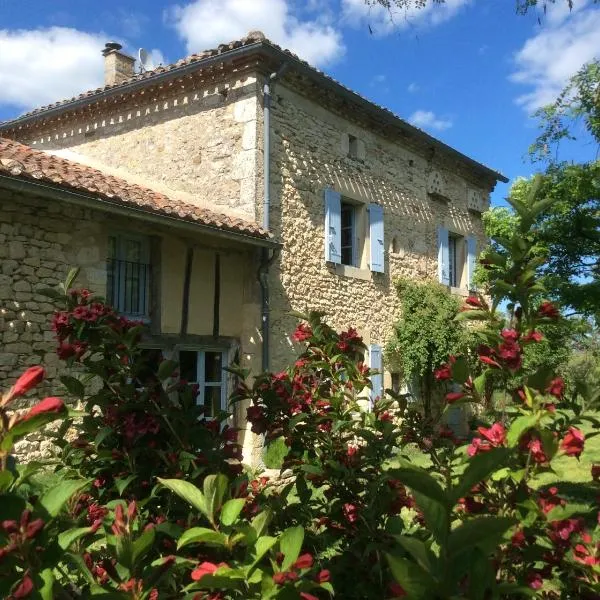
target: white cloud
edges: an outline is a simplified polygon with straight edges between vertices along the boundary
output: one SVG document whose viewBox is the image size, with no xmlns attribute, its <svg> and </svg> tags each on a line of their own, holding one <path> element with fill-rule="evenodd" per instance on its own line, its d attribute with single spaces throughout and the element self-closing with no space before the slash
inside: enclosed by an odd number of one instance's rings
<svg viewBox="0 0 600 600">
<path fill-rule="evenodd" d="M 528 86 L 531 90 L 517 97 L 517 103 L 521 105 L 529 112 L 554 101 L 571 76 L 577 72 L 583 64 L 600 55 L 600 9 L 589 7 L 585 10 L 575 10 L 571 14 L 563 8 L 551 9 L 543 28 L 535 35 L 526 41 L 522 48 L 515 55 L 516 69 L 509 78 L 516 83 Z"/>
<path fill-rule="evenodd" d="M 420 128 L 441 131 L 451 128 L 454 125 L 451 119 L 437 117 L 433 111 L 417 110 L 408 118 L 409 122 Z"/>
<path fill-rule="evenodd" d="M 98 88 L 104 85 L 104 60 L 101 53 L 105 43 L 112 37 L 102 33 L 90 33 L 63 27 L 52 27 L 47 29 L 25 30 L 0 30 L 0 105 L 9 105 L 26 110 L 69 98 L 87 90 Z M 165 58 L 159 50 L 153 48 L 149 53 L 155 65 L 165 62 Z M 124 45 L 124 50 L 137 58 L 137 49 L 128 46 L 121 40 Z"/>
<path fill-rule="evenodd" d="M 48 29 L 28 30 L 0 30 L 0 104 L 9 104 L 26 109 L 46 104 L 69 97 L 86 90 L 95 88 L 103 84 L 103 58 L 100 52 L 108 38 L 100 34 L 91 34 L 68 28 L 53 27 Z"/>
<path fill-rule="evenodd" d="M 190 53 L 213 47 L 219 44 L 244 37 L 250 30 L 261 30 L 272 41 L 295 53 L 312 64 L 321 66 L 335 61 L 345 52 L 341 33 L 328 22 L 326 17 L 317 17 L 312 20 L 302 20 L 293 13 L 291 0 L 196 0 L 188 4 L 176 6 L 167 12 L 167 20 L 172 22 L 180 36 L 185 42 Z"/>
<path fill-rule="evenodd" d="M 418 84 L 414 82 L 412 82 L 408 85 L 407 90 L 410 93 L 414 93 L 418 92 L 420 88 Z"/>
<path fill-rule="evenodd" d="M 342 14 L 345 20 L 350 24 L 354 26 L 368 25 L 373 33 L 380 35 L 386 35 L 397 29 L 402 29 L 414 26 L 429 27 L 438 25 L 454 17 L 464 6 L 469 4 L 472 0 L 446 0 L 442 3 L 428 2 L 423 8 L 416 8 L 416 2 L 411 3 L 411 7 L 402 9 L 393 7 L 389 10 L 380 4 L 373 4 L 369 5 L 363 0 L 341 0 Z"/>
</svg>

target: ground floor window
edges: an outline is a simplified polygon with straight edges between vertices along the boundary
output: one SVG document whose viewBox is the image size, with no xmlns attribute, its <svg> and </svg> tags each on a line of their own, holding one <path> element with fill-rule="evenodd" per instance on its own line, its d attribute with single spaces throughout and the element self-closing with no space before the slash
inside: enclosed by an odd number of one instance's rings
<svg viewBox="0 0 600 600">
<path fill-rule="evenodd" d="M 227 353 L 220 350 L 179 350 L 180 377 L 189 383 L 198 385 L 198 393 L 197 402 L 205 407 L 205 417 L 214 417 L 221 411 L 227 411 L 226 371 L 224 370 L 227 365 Z"/>
</svg>

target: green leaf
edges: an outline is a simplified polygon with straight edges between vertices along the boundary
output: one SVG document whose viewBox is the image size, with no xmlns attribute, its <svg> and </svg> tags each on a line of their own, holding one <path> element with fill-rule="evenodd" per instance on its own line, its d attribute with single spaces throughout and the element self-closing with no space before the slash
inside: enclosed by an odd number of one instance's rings
<svg viewBox="0 0 600 600">
<path fill-rule="evenodd" d="M 193 543 L 203 544 L 211 546 L 223 547 L 227 545 L 227 536 L 211 529 L 200 527 L 195 527 L 184 532 L 179 539 L 177 545 L 178 550 L 183 547 Z"/>
<path fill-rule="evenodd" d="M 467 361 L 464 356 L 459 356 L 456 360 L 452 367 L 452 377 L 455 382 L 463 384 L 467 379 L 469 375 L 469 369 Z"/>
<path fill-rule="evenodd" d="M 302 526 L 296 526 L 285 530 L 281 535 L 279 539 L 279 543 L 280 551 L 285 555 L 281 566 L 281 570 L 285 571 L 289 569 L 299 556 L 304 538 L 304 530 Z"/>
<path fill-rule="evenodd" d="M 116 479 L 114 482 L 118 492 L 121 497 L 124 491 L 132 481 L 136 479 L 136 475 L 131 475 L 127 477 L 122 479 Z"/>
<path fill-rule="evenodd" d="M 101 429 L 100 429 L 95 438 L 94 442 L 97 448 L 98 447 L 102 444 L 102 443 L 114 430 L 110 427 L 105 427 Z"/>
<path fill-rule="evenodd" d="M 14 478 L 13 474 L 9 470 L 0 471 L 0 492 L 8 490 L 12 483 Z"/>
<path fill-rule="evenodd" d="M 167 479 L 157 478 L 161 484 L 177 494 L 181 498 L 203 514 L 208 518 L 209 516 L 205 497 L 202 492 L 195 486 L 189 482 L 177 479 Z"/>
<path fill-rule="evenodd" d="M 171 360 L 163 360 L 160 364 L 158 369 L 157 376 L 160 381 L 164 381 L 170 377 L 178 367 L 178 362 Z"/>
<path fill-rule="evenodd" d="M 417 505 L 422 511 L 426 522 L 428 526 L 435 538 L 440 544 L 444 544 L 449 534 L 450 524 L 447 506 L 431 498 L 413 490 L 413 494 Z"/>
<path fill-rule="evenodd" d="M 454 317 L 454 321 L 471 320 L 485 321 L 489 319 L 488 315 L 484 312 L 479 310 L 466 310 L 459 313 Z"/>
<path fill-rule="evenodd" d="M 93 586 L 97 584 L 94 577 L 88 568 L 82 556 L 78 554 L 74 553 L 67 553 L 66 556 L 68 557 L 69 561 L 74 563 L 77 567 L 80 572 L 85 578 L 89 584 Z"/>
<path fill-rule="evenodd" d="M 51 567 L 41 571 L 39 575 L 42 581 L 42 585 L 38 590 L 42 600 L 54 600 L 53 588 L 55 580 Z"/>
<path fill-rule="evenodd" d="M 69 270 L 66 279 L 64 283 L 66 293 L 71 288 L 80 271 L 80 267 L 74 267 Z"/>
<path fill-rule="evenodd" d="M 155 537 L 155 530 L 151 528 L 144 531 L 133 543 L 132 558 L 132 563 L 135 567 L 138 561 L 146 555 L 153 545 Z"/>
<path fill-rule="evenodd" d="M 36 289 L 36 293 L 45 296 L 54 300 L 64 300 L 65 294 L 56 289 L 48 287 L 44 287 Z"/>
<path fill-rule="evenodd" d="M 431 574 L 434 572 L 434 565 L 437 560 L 437 558 L 426 544 L 415 537 L 401 536 L 396 535 L 394 538 L 403 549 L 414 558 L 419 565 L 426 571 Z"/>
<path fill-rule="evenodd" d="M 519 440 L 523 434 L 537 423 L 538 419 L 537 414 L 527 414 L 519 417 L 514 420 L 509 429 L 507 435 L 507 442 L 510 448 L 517 445 Z"/>
<path fill-rule="evenodd" d="M 78 398 L 82 398 L 85 394 L 85 387 L 83 383 L 79 380 L 74 377 L 66 375 L 60 377 L 61 384 L 62 383 L 70 394 Z"/>
<path fill-rule="evenodd" d="M 450 556 L 456 556 L 474 547 L 484 544 L 488 547 L 497 545 L 501 540 L 507 530 L 515 524 L 517 520 L 506 517 L 493 517 L 477 517 L 463 523 L 451 532 L 448 542 L 448 552 Z"/>
<path fill-rule="evenodd" d="M 560 520 L 565 520 L 570 518 L 576 514 L 584 514 L 592 511 L 592 506 L 571 503 L 566 506 L 557 506 L 547 513 L 546 518 L 548 522 Z"/>
<path fill-rule="evenodd" d="M 276 543 L 278 541 L 277 538 L 269 536 L 261 536 L 256 542 L 252 553 L 252 557 L 253 561 L 249 571 L 253 570 L 263 557 Z"/>
<path fill-rule="evenodd" d="M 206 476 L 203 486 L 207 515 L 206 515 L 212 524 L 215 524 L 215 519 L 216 513 L 221 507 L 223 503 L 223 500 L 228 489 L 229 483 L 228 478 L 222 474 L 213 475 Z"/>
<path fill-rule="evenodd" d="M 487 452 L 478 454 L 470 459 L 467 466 L 458 483 L 452 489 L 452 503 L 455 504 L 459 498 L 468 495 L 472 487 L 478 483 L 488 478 L 493 472 L 502 467 L 511 453 L 508 449 L 502 448 L 496 448 Z"/>
<path fill-rule="evenodd" d="M 435 582 L 431 576 L 418 565 L 413 562 L 403 558 L 399 558 L 386 553 L 386 558 L 393 576 L 396 581 L 400 584 L 407 594 L 408 600 L 429 600 L 434 597 L 433 592 L 435 586 Z"/>
<path fill-rule="evenodd" d="M 266 530 L 271 520 L 273 514 L 271 510 L 267 508 L 257 515 L 254 518 L 251 522 L 251 526 L 255 531 L 257 536 L 260 537 Z"/>
<path fill-rule="evenodd" d="M 486 369 L 478 376 L 474 378 L 473 382 L 474 388 L 478 395 L 481 396 L 484 394 L 485 390 L 486 379 L 489 371 Z"/>
<path fill-rule="evenodd" d="M 90 484 L 92 480 L 64 480 L 45 493 L 38 501 L 38 507 L 42 509 L 52 517 L 56 517 L 66 503 L 74 494 L 79 492 Z"/>
<path fill-rule="evenodd" d="M 425 471 L 417 468 L 401 468 L 388 471 L 389 474 L 393 473 L 394 477 L 399 479 L 407 486 L 413 490 L 438 502 L 443 506 L 447 506 L 447 499 L 444 491 L 434 478 Z"/>
<path fill-rule="evenodd" d="M 244 498 L 234 499 L 230 500 L 224 504 L 221 510 L 220 519 L 221 524 L 225 526 L 231 526 L 238 518 L 246 502 Z"/>
<path fill-rule="evenodd" d="M 73 543 L 79 539 L 92 532 L 92 527 L 83 527 L 81 528 L 76 528 L 67 530 L 60 533 L 58 537 L 58 543 L 60 547 L 64 550 L 68 550 Z"/>
</svg>

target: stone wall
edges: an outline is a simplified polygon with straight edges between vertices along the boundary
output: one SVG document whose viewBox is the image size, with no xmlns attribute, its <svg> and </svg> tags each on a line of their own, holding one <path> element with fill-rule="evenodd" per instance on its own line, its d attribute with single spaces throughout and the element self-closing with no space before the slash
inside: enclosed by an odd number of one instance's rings
<svg viewBox="0 0 600 600">
<path fill-rule="evenodd" d="M 30 397 L 18 399 L 12 407 L 19 409 L 26 407 L 34 398 L 65 393 L 58 378 L 65 372 L 65 364 L 58 360 L 54 334 L 51 330 L 51 317 L 57 306 L 39 291 L 43 288 L 56 286 L 64 280 L 71 266 L 81 267 L 76 286 L 88 288 L 100 295 L 106 294 L 107 235 L 124 231 L 135 234 L 159 237 L 161 250 L 160 287 L 161 330 L 146 340 L 146 345 L 173 349 L 183 342 L 188 349 L 207 347 L 238 350 L 243 367 L 258 370 L 260 366 L 260 310 L 258 285 L 256 279 L 257 249 L 202 236 L 181 238 L 176 230 L 125 219 L 107 213 L 53 200 L 0 189 L 0 328 L 2 343 L 0 349 L 0 389 L 6 390 L 25 369 L 36 364 L 43 364 L 48 377 Z M 184 268 L 188 246 L 193 246 L 195 255 L 190 288 L 190 311 L 186 339 L 179 338 L 180 331 Z M 47 457 L 52 444 L 34 435 L 19 443 L 16 452 L 30 460 Z M 217 251 L 220 256 L 220 273 L 221 285 L 218 338 L 214 338 L 214 264 Z M 245 407 L 236 406 L 234 424 L 244 427 Z M 255 437 L 248 432 L 243 439 L 249 457 Z"/>
<path fill-rule="evenodd" d="M 194 204 L 238 215 L 251 220 L 255 218 L 255 192 L 258 155 L 257 138 L 258 92 L 260 86 L 254 77 L 244 75 L 244 79 L 226 79 L 212 84 L 188 81 L 183 85 L 166 86 L 157 93 L 139 94 L 130 100 L 104 106 L 101 114 L 85 112 L 45 123 L 19 133 L 19 141 L 44 150 L 68 152 L 61 155 L 103 170 L 113 169 L 115 174 Z"/>
<path fill-rule="evenodd" d="M 329 322 L 337 328 L 357 327 L 367 343 L 386 344 L 399 309 L 393 282 L 398 277 L 437 280 L 437 228 L 441 225 L 458 234 L 476 236 L 480 250 L 485 242 L 480 214 L 468 210 L 467 199 L 472 189 L 486 202 L 490 191 L 449 171 L 442 162 L 429 160 L 412 152 L 397 142 L 322 107 L 282 85 L 278 85 L 273 110 L 273 170 L 271 176 L 272 211 L 271 222 L 275 234 L 285 241 L 281 257 L 272 270 L 272 342 L 273 368 L 279 368 L 289 361 L 295 350 L 289 336 L 295 325 L 295 319 L 288 316 L 289 311 L 323 310 L 327 313 Z M 326 263 L 324 255 L 324 190 L 328 186 L 355 202 L 382 204 L 384 211 L 385 245 L 385 274 L 371 273 L 363 262 L 360 269 L 341 269 Z M 356 155 L 349 157 L 349 136 L 355 139 Z M 433 179 L 440 193 L 431 193 Z"/>
</svg>

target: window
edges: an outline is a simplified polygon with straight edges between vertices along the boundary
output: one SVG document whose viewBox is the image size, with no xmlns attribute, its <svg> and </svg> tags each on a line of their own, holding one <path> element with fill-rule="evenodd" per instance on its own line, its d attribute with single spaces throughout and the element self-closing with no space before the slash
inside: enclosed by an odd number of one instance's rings
<svg viewBox="0 0 600 600">
<path fill-rule="evenodd" d="M 341 207 L 341 264 L 353 266 L 356 266 L 357 247 L 356 230 L 356 207 L 343 201 Z"/>
<path fill-rule="evenodd" d="M 463 266 L 464 261 L 461 260 L 463 254 L 464 244 L 464 237 L 451 235 L 448 241 L 448 259 L 450 286 L 453 287 L 460 287 L 461 285 Z"/>
<path fill-rule="evenodd" d="M 366 268 L 366 262 L 371 271 L 383 273 L 385 269 L 384 234 L 384 224 L 383 207 L 377 203 L 365 204 L 343 199 L 340 193 L 331 189 L 325 189 L 325 238 L 324 242 L 325 250 L 325 260 L 334 264 Z"/>
<path fill-rule="evenodd" d="M 198 393 L 197 402 L 205 407 L 205 416 L 209 418 L 214 417 L 221 411 L 227 410 L 226 389 L 226 373 L 225 368 L 227 360 L 227 353 L 219 350 L 179 350 L 180 377 L 189 383 L 198 384 Z"/>
<path fill-rule="evenodd" d="M 358 139 L 354 136 L 350 134 L 348 136 L 349 143 L 348 146 L 348 157 L 353 158 L 358 158 Z"/>
<path fill-rule="evenodd" d="M 439 281 L 445 285 L 456 288 L 466 288 L 471 289 L 476 256 L 476 241 L 474 237 L 464 237 L 455 233 L 451 233 L 443 227 L 438 227 L 438 267 Z"/>
<path fill-rule="evenodd" d="M 119 312 L 125 315 L 135 317 L 149 317 L 149 310 L 150 267 L 149 262 L 149 244 L 147 238 L 141 236 L 119 235 L 113 235 L 108 237 L 107 276 L 107 301 Z"/>
</svg>

